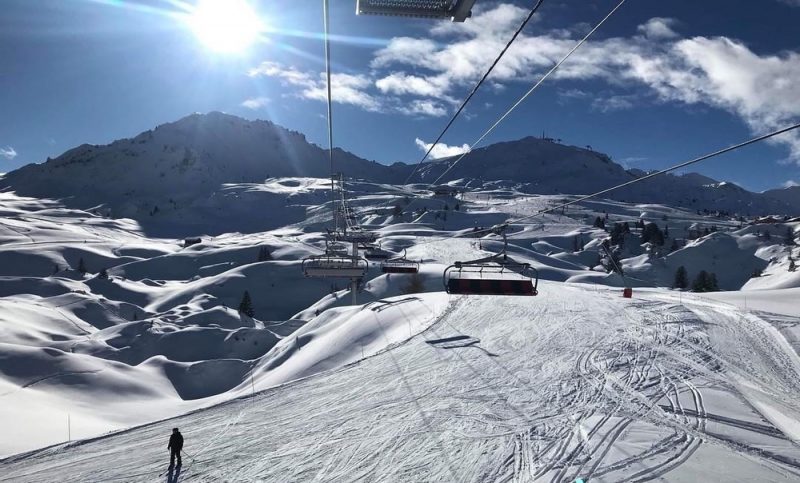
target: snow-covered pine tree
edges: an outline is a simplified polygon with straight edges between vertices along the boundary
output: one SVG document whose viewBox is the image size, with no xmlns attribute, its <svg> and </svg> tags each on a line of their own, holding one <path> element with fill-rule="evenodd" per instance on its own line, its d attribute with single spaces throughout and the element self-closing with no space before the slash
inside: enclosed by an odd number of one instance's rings
<svg viewBox="0 0 800 483">
<path fill-rule="evenodd" d="M 255 313 L 252 303 L 252 301 L 249 293 L 246 289 L 243 296 L 238 309 L 239 313 L 246 315 L 250 317 L 254 317 Z"/>
<path fill-rule="evenodd" d="M 86 274 L 88 270 L 87 269 L 85 265 L 85 263 L 82 257 L 79 260 L 78 266 L 77 270 L 82 274 Z"/>
</svg>

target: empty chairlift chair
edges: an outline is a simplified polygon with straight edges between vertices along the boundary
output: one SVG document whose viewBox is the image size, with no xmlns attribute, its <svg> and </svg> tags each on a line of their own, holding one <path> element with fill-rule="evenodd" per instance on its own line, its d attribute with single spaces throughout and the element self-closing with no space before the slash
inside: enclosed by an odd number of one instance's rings
<svg viewBox="0 0 800 483">
<path fill-rule="evenodd" d="M 365 250 L 364 254 L 364 258 L 371 260 L 385 260 L 391 258 L 393 253 L 375 246 L 371 246 Z"/>
<path fill-rule="evenodd" d="M 419 272 L 419 263 L 406 258 L 405 251 L 403 257 L 387 259 L 381 263 L 381 271 L 384 273 L 406 273 L 413 274 Z"/>
<path fill-rule="evenodd" d="M 534 296 L 538 294 L 538 272 L 530 264 L 504 261 L 486 260 L 488 261 L 462 262 L 457 262 L 445 269 L 443 279 L 445 290 L 450 294 L 477 295 L 501 295 Z"/>
<path fill-rule="evenodd" d="M 368 262 L 362 258 L 326 254 L 311 256 L 303 260 L 302 265 L 303 274 L 307 277 L 332 278 L 342 278 L 355 279 L 364 277 L 368 270 Z"/>
</svg>

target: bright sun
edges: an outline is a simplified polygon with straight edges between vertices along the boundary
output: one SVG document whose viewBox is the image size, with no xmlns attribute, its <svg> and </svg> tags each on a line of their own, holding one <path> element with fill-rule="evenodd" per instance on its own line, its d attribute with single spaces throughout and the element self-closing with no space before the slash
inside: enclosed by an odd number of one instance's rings
<svg viewBox="0 0 800 483">
<path fill-rule="evenodd" d="M 257 40 L 263 28 L 262 24 L 253 8 L 246 0 L 200 0 L 188 20 L 189 26 L 201 42 L 214 51 L 222 53 L 236 53 L 244 51 Z"/>
</svg>

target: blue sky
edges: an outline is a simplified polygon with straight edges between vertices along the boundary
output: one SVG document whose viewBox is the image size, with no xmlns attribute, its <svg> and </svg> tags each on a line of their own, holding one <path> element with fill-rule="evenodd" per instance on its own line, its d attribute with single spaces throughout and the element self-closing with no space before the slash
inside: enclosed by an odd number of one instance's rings
<svg viewBox="0 0 800 483">
<path fill-rule="evenodd" d="M 186 22 L 195 0 L 3 0 L 0 11 L 0 173 L 53 156 L 82 143 L 99 144 L 129 136 L 195 112 L 222 111 L 252 119 L 263 118 L 305 133 L 312 142 L 327 145 L 322 81 L 321 0 L 249 0 L 266 27 L 260 42 L 237 54 L 218 53 L 201 43 Z M 594 147 L 627 166 L 648 169 L 661 168 L 800 120 L 800 0 L 766 0 L 755 2 L 720 0 L 659 2 L 630 0 L 553 76 L 485 140 L 489 143 L 545 133 L 570 144 Z M 463 23 L 354 15 L 355 0 L 332 0 L 331 29 L 337 37 L 333 44 L 335 144 L 370 160 L 416 162 L 423 153 L 421 146 L 433 140 L 447 119 L 513 32 L 534 1 L 477 1 L 473 18 Z M 455 153 L 473 141 L 619 1 L 547 0 L 462 117 L 447 135 L 439 155 Z M 800 182 L 800 135 L 745 149 L 696 167 L 696 171 L 758 191 Z"/>
</svg>

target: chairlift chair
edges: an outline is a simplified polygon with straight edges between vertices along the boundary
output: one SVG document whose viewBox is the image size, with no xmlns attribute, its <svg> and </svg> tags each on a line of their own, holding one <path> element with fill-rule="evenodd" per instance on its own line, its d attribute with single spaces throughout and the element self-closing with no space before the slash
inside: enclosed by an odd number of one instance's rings
<svg viewBox="0 0 800 483">
<path fill-rule="evenodd" d="M 328 244 L 326 250 L 326 254 L 342 256 L 347 256 L 347 245 L 337 242 L 332 242 Z"/>
<path fill-rule="evenodd" d="M 325 278 L 347 278 L 352 279 L 364 277 L 368 270 L 368 261 L 359 257 L 358 258 L 328 254 L 323 255 L 312 255 L 303 260 L 302 265 L 303 272 L 306 277 Z"/>
<path fill-rule="evenodd" d="M 503 248 L 501 252 L 485 258 L 466 262 L 456 262 L 445 269 L 443 276 L 443 283 L 446 291 L 450 294 L 479 295 L 507 295 L 534 296 L 538 294 L 538 271 L 528 263 L 517 262 L 508 257 L 507 252 L 508 243 L 506 231 L 508 225 L 502 224 L 491 228 L 492 232 L 501 235 L 503 240 Z"/>
<path fill-rule="evenodd" d="M 529 264 L 509 261 L 504 255 L 501 260 L 497 255 L 486 259 L 469 262 L 456 262 L 445 269 L 443 276 L 443 283 L 446 291 L 450 294 L 479 295 L 503 295 L 534 296 L 538 294 L 538 271 Z"/>
<path fill-rule="evenodd" d="M 369 243 L 374 243 L 378 238 L 378 234 L 374 232 L 370 231 L 356 230 L 350 230 L 344 233 L 337 234 L 337 240 L 345 242 L 360 243 L 364 244 Z"/>
<path fill-rule="evenodd" d="M 387 251 L 375 246 L 369 246 L 364 253 L 364 258 L 371 260 L 384 260 L 388 259 L 392 256 L 392 252 Z"/>
<path fill-rule="evenodd" d="M 388 259 L 381 263 L 381 271 L 384 273 L 402 273 L 406 274 L 408 273 L 413 274 L 419 272 L 419 263 L 411 260 L 407 260 L 405 250 L 402 257 Z"/>
</svg>

